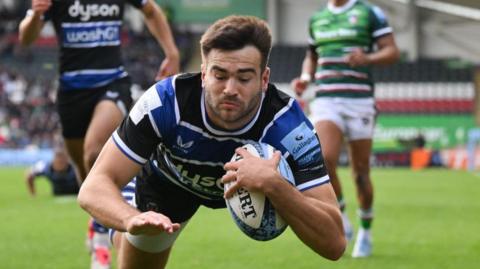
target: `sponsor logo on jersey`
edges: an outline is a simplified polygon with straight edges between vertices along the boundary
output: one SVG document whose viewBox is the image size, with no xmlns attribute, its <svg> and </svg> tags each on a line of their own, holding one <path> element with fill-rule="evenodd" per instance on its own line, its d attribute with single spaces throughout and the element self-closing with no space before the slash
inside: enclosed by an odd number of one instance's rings
<svg viewBox="0 0 480 269">
<path fill-rule="evenodd" d="M 184 143 L 182 138 L 179 134 L 177 137 L 176 144 L 173 144 L 173 148 L 174 148 L 180 151 L 185 154 L 189 154 L 188 153 L 191 149 L 194 143 L 194 141 L 185 142 Z"/>
<path fill-rule="evenodd" d="M 84 47 L 107 46 L 113 46 L 120 45 L 120 31 L 121 21 L 113 21 L 109 22 L 83 23 L 62 23 L 63 31 L 63 46 L 68 47 Z"/>
<path fill-rule="evenodd" d="M 187 170 L 182 164 L 176 165 L 176 170 L 178 171 L 180 176 L 178 179 L 181 183 L 190 187 L 193 189 L 202 193 L 217 196 L 223 195 L 223 183 L 221 182 L 221 178 L 217 178 L 209 176 L 204 176 L 192 172 Z"/>
<path fill-rule="evenodd" d="M 86 5 L 81 4 L 79 0 L 78 0 L 68 8 L 68 12 L 70 16 L 74 18 L 79 16 L 81 21 L 87 21 L 91 19 L 89 18 L 96 17 L 111 17 L 120 15 L 120 7 L 116 4 L 109 5 L 107 4 L 84 4 Z"/>
<path fill-rule="evenodd" d="M 190 141 L 190 142 L 183 143 L 182 138 L 180 135 L 178 136 L 177 137 L 177 145 L 181 148 L 187 149 L 189 148 L 193 145 L 194 141 Z"/>
<path fill-rule="evenodd" d="M 119 94 L 120 93 L 108 90 L 105 95 L 106 95 L 106 97 L 113 99 L 114 99 L 118 98 Z"/>
<path fill-rule="evenodd" d="M 316 39 L 330 39 L 342 37 L 356 37 L 358 33 L 357 30 L 351 29 L 340 28 L 340 29 L 329 31 L 322 31 L 318 30 L 314 31 L 314 35 Z"/>
<path fill-rule="evenodd" d="M 313 131 L 308 127 L 306 123 L 303 123 L 294 129 L 282 139 L 281 143 L 289 152 L 293 157 L 296 160 L 307 152 L 311 149 L 315 147 L 319 147 L 318 145 L 318 141 Z"/>
</svg>

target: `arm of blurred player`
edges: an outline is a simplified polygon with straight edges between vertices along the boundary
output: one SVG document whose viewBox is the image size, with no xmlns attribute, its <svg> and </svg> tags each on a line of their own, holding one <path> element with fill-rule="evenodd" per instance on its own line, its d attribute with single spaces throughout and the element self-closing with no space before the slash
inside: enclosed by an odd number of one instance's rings
<svg viewBox="0 0 480 269">
<path fill-rule="evenodd" d="M 346 242 L 343 231 L 340 212 L 337 205 L 336 197 L 330 184 L 324 184 L 302 192 L 293 187 L 283 178 L 277 169 L 281 153 L 277 151 L 272 159 L 266 160 L 255 157 L 241 147 L 235 151 L 242 156 L 241 160 L 224 164 L 227 171 L 221 182 L 235 181 L 224 195 L 229 198 L 240 188 L 244 188 L 250 191 L 259 191 L 264 193 L 269 199 L 277 211 L 285 220 L 300 239 L 313 250 L 322 256 L 334 260 L 339 259 L 345 250 Z"/>
<path fill-rule="evenodd" d="M 31 196 L 36 196 L 36 191 L 34 182 L 35 178 L 36 178 L 34 173 L 32 171 L 28 171 L 25 177 L 25 181 L 27 185 L 27 188 Z"/>
<path fill-rule="evenodd" d="M 142 213 L 135 208 L 126 203 L 122 196 L 120 191 L 140 170 L 141 166 L 124 155 L 111 139 L 108 140 L 95 163 L 81 187 L 78 197 L 79 205 L 101 223 L 108 227 L 124 232 L 126 231 L 132 234 L 156 234 L 164 231 L 168 233 L 174 233 L 180 226 L 180 224 L 172 223 L 169 218 L 161 214 L 151 211 Z"/>
<path fill-rule="evenodd" d="M 314 77 L 318 56 L 316 52 L 315 52 L 310 48 L 306 50 L 306 55 L 303 61 L 302 66 L 302 71 L 301 76 L 293 79 L 291 83 L 292 88 L 298 96 L 301 96 L 306 89 L 308 85 Z"/>
<path fill-rule="evenodd" d="M 371 65 L 385 65 L 392 64 L 400 58 L 400 54 L 395 42 L 393 34 L 389 34 L 379 38 L 376 42 L 378 49 L 374 52 L 368 54 L 364 52 L 359 48 L 353 50 L 350 54 L 346 56 L 346 62 L 352 67 Z"/>
<path fill-rule="evenodd" d="M 145 22 L 149 30 L 161 46 L 165 54 L 165 58 L 161 64 L 161 65 L 155 79 L 160 80 L 168 76 L 178 73 L 180 69 L 180 59 L 179 52 L 175 44 L 171 30 L 166 17 L 158 5 L 152 0 L 148 0 L 146 4 L 143 6 L 142 11 L 145 17 Z"/>
<path fill-rule="evenodd" d="M 51 0 L 32 0 L 31 8 L 31 12 L 29 11 L 26 16 L 21 22 L 19 26 L 19 40 L 22 45 L 27 46 L 33 43 L 36 39 L 43 28 L 44 22 L 42 19 L 43 14 L 46 12 L 51 5 Z"/>
</svg>

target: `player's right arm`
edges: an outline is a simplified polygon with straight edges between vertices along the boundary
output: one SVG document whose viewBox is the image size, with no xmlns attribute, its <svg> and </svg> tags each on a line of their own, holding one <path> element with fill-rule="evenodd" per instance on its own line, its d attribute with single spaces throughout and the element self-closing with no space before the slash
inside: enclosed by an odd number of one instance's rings
<svg viewBox="0 0 480 269">
<path fill-rule="evenodd" d="M 43 161 L 39 161 L 36 163 L 27 171 L 25 178 L 25 181 L 27 185 L 27 188 L 32 197 L 36 195 L 35 182 L 34 184 L 35 179 L 39 176 L 45 176 L 46 174 L 46 170 L 48 165 Z"/>
<path fill-rule="evenodd" d="M 105 226 L 113 228 L 119 231 L 128 232 L 132 234 L 155 234 L 164 231 L 171 233 L 175 231 L 181 226 L 177 223 L 172 223 L 167 216 L 151 211 L 143 213 L 126 203 L 121 195 L 121 190 L 139 171 L 142 166 L 147 163 L 149 157 L 161 141 L 162 134 L 165 134 L 172 125 L 167 123 L 175 120 L 173 109 L 170 105 L 173 91 L 168 85 L 172 84 L 170 79 L 155 84 L 141 96 L 122 123 L 105 145 L 95 163 L 81 187 L 78 197 L 79 205 Z M 152 113 L 152 111 L 163 111 L 159 113 Z"/>
<path fill-rule="evenodd" d="M 312 80 L 316 68 L 316 64 L 318 59 L 318 55 L 313 49 L 309 48 L 306 53 L 305 57 L 302 64 L 302 71 L 301 76 L 293 79 L 291 83 L 291 86 L 294 90 L 297 95 L 301 96 L 306 89 L 308 85 Z"/>
<path fill-rule="evenodd" d="M 105 226 L 113 228 L 119 231 L 126 232 L 133 234 L 154 234 L 163 231 L 171 233 L 177 230 L 181 225 L 172 223 L 168 217 L 154 212 L 146 212 L 142 213 L 135 208 L 126 203 L 121 194 L 120 190 L 139 172 L 141 165 L 127 157 L 117 146 L 111 138 L 105 145 L 90 172 L 81 187 L 78 197 L 79 205 Z"/>
<path fill-rule="evenodd" d="M 46 11 L 50 8 L 51 4 L 51 0 L 32 0 L 32 4 L 31 9 L 27 14 L 27 15 L 21 22 L 19 28 L 19 40 L 22 45 L 27 46 L 31 44 L 35 41 L 42 29 L 44 24 L 42 17 Z"/>
<path fill-rule="evenodd" d="M 26 185 L 27 183 L 27 188 L 31 196 L 36 196 L 36 192 L 34 183 L 35 177 L 34 173 L 33 173 L 30 171 L 29 171 L 26 176 L 25 179 Z"/>
</svg>

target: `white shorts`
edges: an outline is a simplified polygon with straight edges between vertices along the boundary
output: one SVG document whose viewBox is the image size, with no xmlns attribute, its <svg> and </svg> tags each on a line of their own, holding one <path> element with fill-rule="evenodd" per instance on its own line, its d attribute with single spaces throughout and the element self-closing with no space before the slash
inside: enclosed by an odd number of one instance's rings
<svg viewBox="0 0 480 269">
<path fill-rule="evenodd" d="M 351 98 L 329 97 L 321 97 L 315 99 L 309 104 L 310 112 L 309 119 L 314 123 L 321 121 L 331 121 L 337 125 L 349 141 L 364 139 L 372 139 L 374 131 L 376 110 L 375 109 L 373 98 Z"/>
</svg>

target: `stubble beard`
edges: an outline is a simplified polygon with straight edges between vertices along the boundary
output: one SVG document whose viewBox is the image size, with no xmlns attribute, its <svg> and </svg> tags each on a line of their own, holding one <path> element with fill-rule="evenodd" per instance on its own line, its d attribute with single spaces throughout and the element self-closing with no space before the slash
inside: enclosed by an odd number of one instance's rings
<svg viewBox="0 0 480 269">
<path fill-rule="evenodd" d="M 228 100 L 233 101 L 240 105 L 240 107 L 244 107 L 243 102 L 239 102 L 235 99 L 228 99 L 228 98 L 220 100 L 216 105 L 212 104 L 211 100 L 208 95 L 208 92 L 206 95 L 206 102 L 210 109 L 216 116 L 218 118 L 226 124 L 224 125 L 230 125 L 245 121 L 245 124 L 252 119 L 257 111 L 257 107 L 259 107 L 259 102 L 260 104 L 262 92 L 261 91 L 253 97 L 244 110 L 241 110 L 237 113 L 233 114 L 220 108 L 219 105 L 221 101 Z"/>
</svg>

